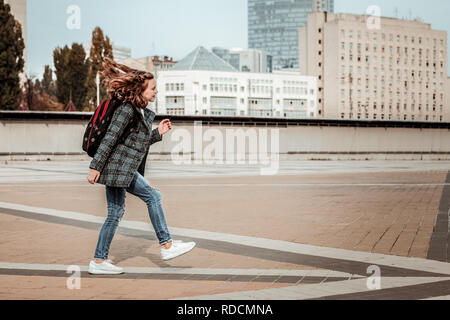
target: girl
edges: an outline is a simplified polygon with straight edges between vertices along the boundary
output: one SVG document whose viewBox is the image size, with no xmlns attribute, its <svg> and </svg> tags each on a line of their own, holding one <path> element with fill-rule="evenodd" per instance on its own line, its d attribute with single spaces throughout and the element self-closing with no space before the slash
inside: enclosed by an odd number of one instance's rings
<svg viewBox="0 0 450 320">
<path fill-rule="evenodd" d="M 159 190 L 150 186 L 144 177 L 146 159 L 150 145 L 162 140 L 162 136 L 171 129 L 171 123 L 169 119 L 162 120 L 156 128 L 152 130 L 152 122 L 156 114 L 146 107 L 149 102 L 153 102 L 157 93 L 156 82 L 152 74 L 132 69 L 126 66 L 105 58 L 103 65 L 105 71 L 101 73 L 108 88 L 108 94 L 114 99 L 119 100 L 120 105 L 114 113 L 107 131 L 90 165 L 90 171 L 87 178 L 92 185 L 97 182 L 106 186 L 106 194 L 108 215 L 101 229 L 94 257 L 89 266 L 89 273 L 96 274 L 116 274 L 123 273 L 123 269 L 112 264 L 112 261 L 107 259 L 111 242 L 118 225 L 124 213 L 126 191 L 140 198 L 146 203 L 151 222 L 161 246 L 161 255 L 164 260 L 171 259 L 189 251 L 195 246 L 195 242 L 173 241 L 167 227 L 161 203 L 161 194 Z M 136 115 L 139 119 L 136 125 L 124 131 Z M 127 134 L 125 140 L 119 138 Z"/>
</svg>

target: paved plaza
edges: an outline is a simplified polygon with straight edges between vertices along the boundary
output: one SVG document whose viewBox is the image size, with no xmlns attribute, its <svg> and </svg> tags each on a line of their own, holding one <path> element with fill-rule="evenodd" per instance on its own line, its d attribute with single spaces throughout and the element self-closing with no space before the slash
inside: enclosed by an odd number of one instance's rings
<svg viewBox="0 0 450 320">
<path fill-rule="evenodd" d="M 86 269 L 93 256 L 100 229 L 106 216 L 105 186 L 86 182 L 89 161 L 1 161 L 0 170 L 0 299 L 263 299 L 450 299 L 450 247 L 449 243 L 450 161 L 282 161 L 277 175 L 261 175 L 258 165 L 176 165 L 169 161 L 152 161 L 147 164 L 146 177 L 151 186 L 160 190 L 167 222 L 173 239 L 196 241 L 197 246 L 189 253 L 168 261 L 161 260 L 158 244 L 144 203 L 137 197 L 127 193 L 124 217 L 112 242 L 109 259 L 126 271 L 120 275 L 89 275 Z"/>
</svg>

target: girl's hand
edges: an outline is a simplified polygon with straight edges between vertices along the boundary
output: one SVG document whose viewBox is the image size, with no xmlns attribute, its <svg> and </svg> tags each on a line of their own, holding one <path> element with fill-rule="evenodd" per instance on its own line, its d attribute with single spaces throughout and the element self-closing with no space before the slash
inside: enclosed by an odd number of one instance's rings
<svg viewBox="0 0 450 320">
<path fill-rule="evenodd" d="M 91 169 L 87 177 L 88 182 L 91 184 L 93 184 L 97 182 L 100 176 L 100 172 L 94 169 Z"/>
<path fill-rule="evenodd" d="M 159 133 L 161 136 L 166 133 L 170 130 L 171 130 L 171 123 L 169 119 L 164 119 L 159 123 L 158 128 Z"/>
</svg>

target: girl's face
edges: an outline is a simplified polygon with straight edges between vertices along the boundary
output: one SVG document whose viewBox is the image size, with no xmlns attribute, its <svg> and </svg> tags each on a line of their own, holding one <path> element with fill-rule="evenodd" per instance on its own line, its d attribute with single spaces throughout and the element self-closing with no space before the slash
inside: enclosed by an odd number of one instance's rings
<svg viewBox="0 0 450 320">
<path fill-rule="evenodd" d="M 142 95 L 143 95 L 144 99 L 145 99 L 149 102 L 153 102 L 155 101 L 155 97 L 158 91 L 157 91 L 156 87 L 156 83 L 155 79 L 150 79 L 152 80 L 147 80 L 147 86 L 145 90 Z"/>
</svg>

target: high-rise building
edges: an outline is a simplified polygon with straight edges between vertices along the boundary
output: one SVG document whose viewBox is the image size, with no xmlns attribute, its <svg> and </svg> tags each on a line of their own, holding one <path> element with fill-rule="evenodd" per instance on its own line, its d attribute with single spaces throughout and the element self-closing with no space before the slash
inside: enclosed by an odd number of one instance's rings
<svg viewBox="0 0 450 320">
<path fill-rule="evenodd" d="M 250 49 L 234 48 L 229 49 L 217 47 L 213 47 L 212 52 L 229 63 L 238 70 L 242 72 L 268 73 L 272 72 L 272 56 L 268 54 L 261 50 L 254 49 Z"/>
<path fill-rule="evenodd" d="M 447 121 L 450 106 L 446 105 L 447 59 L 447 35 L 445 31 L 432 30 L 430 25 L 423 22 L 380 17 L 379 23 L 375 23 L 372 16 L 347 14 L 330 14 L 317 12 L 309 14 L 307 26 L 299 29 L 300 67 L 304 74 L 318 77 L 318 100 L 319 116 L 327 118 L 426 121 Z"/>
<path fill-rule="evenodd" d="M 334 0 L 248 0 L 248 48 L 253 48 L 261 50 L 273 56 L 273 69 L 289 68 L 294 69 L 298 68 L 298 28 L 306 25 L 307 17 L 308 13 L 318 11 L 334 12 Z"/>
</svg>

